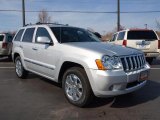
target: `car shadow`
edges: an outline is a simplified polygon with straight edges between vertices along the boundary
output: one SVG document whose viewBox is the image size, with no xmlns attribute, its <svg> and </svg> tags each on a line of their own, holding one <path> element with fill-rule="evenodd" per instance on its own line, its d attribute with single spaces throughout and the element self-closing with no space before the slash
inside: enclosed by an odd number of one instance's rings
<svg viewBox="0 0 160 120">
<path fill-rule="evenodd" d="M 153 81 L 148 81 L 147 85 L 143 88 L 139 90 L 129 94 L 119 96 L 115 97 L 112 103 L 111 107 L 114 108 L 125 108 L 134 106 L 144 103 L 151 101 L 159 97 L 160 95 L 160 83 Z"/>
<path fill-rule="evenodd" d="M 57 87 L 62 87 L 62 85 L 61 84 L 48 79 L 40 76 L 33 73 L 29 72 L 29 76 L 28 74 L 27 79 L 38 79 L 45 82 L 53 85 Z"/>
<path fill-rule="evenodd" d="M 155 81 L 149 80 L 145 86 L 139 90 L 136 91 L 132 93 L 127 94 L 114 97 L 106 98 L 101 98 L 93 97 L 90 104 L 87 106 L 85 107 L 88 108 L 95 108 L 100 107 L 106 105 L 107 105 L 113 108 L 126 108 L 134 106 L 148 102 L 153 100 L 159 97 L 160 95 L 160 83 Z M 37 78 L 43 81 L 53 85 L 56 87 L 62 88 L 62 85 L 60 84 L 40 76 L 30 73 L 30 74 L 27 79 L 30 79 Z"/>
<path fill-rule="evenodd" d="M 0 57 L 0 62 L 12 62 L 12 59 L 7 57 Z"/>
<path fill-rule="evenodd" d="M 160 60 L 156 60 L 158 59 L 154 60 L 153 61 L 151 64 L 152 65 L 160 65 Z"/>
<path fill-rule="evenodd" d="M 114 97 L 108 98 L 94 98 L 94 99 L 91 103 L 91 104 L 86 107 L 89 108 L 94 108 L 103 106 L 108 104 L 110 107 L 115 108 L 126 108 L 134 106 L 148 102 L 153 100 L 159 97 L 160 95 L 160 83 L 153 81 L 148 81 L 146 86 L 137 91 L 127 94 Z"/>
</svg>

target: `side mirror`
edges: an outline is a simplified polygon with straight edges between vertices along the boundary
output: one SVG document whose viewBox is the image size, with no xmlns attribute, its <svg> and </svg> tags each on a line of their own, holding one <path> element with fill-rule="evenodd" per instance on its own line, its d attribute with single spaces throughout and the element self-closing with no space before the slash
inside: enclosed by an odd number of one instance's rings
<svg viewBox="0 0 160 120">
<path fill-rule="evenodd" d="M 49 38 L 44 36 L 40 36 L 42 37 L 38 37 L 37 40 L 38 43 L 47 44 L 52 45 L 53 44 Z"/>
</svg>

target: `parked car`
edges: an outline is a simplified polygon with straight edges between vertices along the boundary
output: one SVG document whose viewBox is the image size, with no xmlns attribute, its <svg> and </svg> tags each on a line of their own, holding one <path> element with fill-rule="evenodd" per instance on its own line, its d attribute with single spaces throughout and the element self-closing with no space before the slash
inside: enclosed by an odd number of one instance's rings
<svg viewBox="0 0 160 120">
<path fill-rule="evenodd" d="M 109 41 L 116 44 L 125 46 L 130 47 L 132 47 L 143 51 L 148 62 L 151 63 L 152 63 L 153 59 L 154 59 L 160 55 L 159 51 L 160 47 L 160 41 L 158 36 L 155 31 L 146 29 L 129 29 L 121 31 L 120 31 L 114 34 L 111 40 Z"/>
<path fill-rule="evenodd" d="M 13 38 L 11 34 L 7 33 L 0 33 L 0 56 L 6 56 L 10 57 L 11 56 L 12 46 L 12 40 Z"/>
<path fill-rule="evenodd" d="M 84 29 L 80 28 L 63 25 L 47 24 L 39 24 L 27 26 L 20 28 L 14 38 L 13 42 L 12 57 L 15 64 L 15 72 L 19 78 L 23 78 L 27 77 L 29 71 L 44 77 L 61 84 L 65 95 L 69 102 L 77 106 L 83 107 L 90 103 L 93 95 L 100 97 L 107 97 L 119 95 L 129 93 L 139 89 L 145 85 L 147 81 L 149 73 L 150 68 L 145 59 L 143 52 L 130 48 L 126 48 L 118 45 L 108 44 L 102 42 L 92 33 Z"/>
</svg>

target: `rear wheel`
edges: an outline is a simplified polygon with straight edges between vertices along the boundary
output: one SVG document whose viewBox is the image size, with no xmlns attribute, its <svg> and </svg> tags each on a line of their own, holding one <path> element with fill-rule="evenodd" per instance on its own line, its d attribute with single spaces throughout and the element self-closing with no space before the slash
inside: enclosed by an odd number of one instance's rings
<svg viewBox="0 0 160 120">
<path fill-rule="evenodd" d="M 15 63 L 15 67 L 16 75 L 20 78 L 26 78 L 28 74 L 28 71 L 25 70 L 21 61 L 21 59 L 19 55 L 17 58 L 16 56 Z"/>
<path fill-rule="evenodd" d="M 86 106 L 91 100 L 91 99 L 93 96 L 93 95 L 89 82 L 88 78 L 84 70 L 84 69 L 77 67 L 73 67 L 69 69 L 64 73 L 63 78 L 63 87 L 64 93 L 68 101 L 73 104 L 77 106 L 82 107 Z"/>
</svg>

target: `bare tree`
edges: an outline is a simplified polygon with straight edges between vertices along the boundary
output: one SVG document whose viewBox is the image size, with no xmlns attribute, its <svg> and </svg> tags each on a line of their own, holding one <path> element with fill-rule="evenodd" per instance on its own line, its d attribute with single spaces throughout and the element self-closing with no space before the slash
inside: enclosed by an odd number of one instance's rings
<svg viewBox="0 0 160 120">
<path fill-rule="evenodd" d="M 38 22 L 43 23 L 50 23 L 51 22 L 51 18 L 45 9 L 44 9 L 40 11 L 38 15 Z"/>
</svg>

